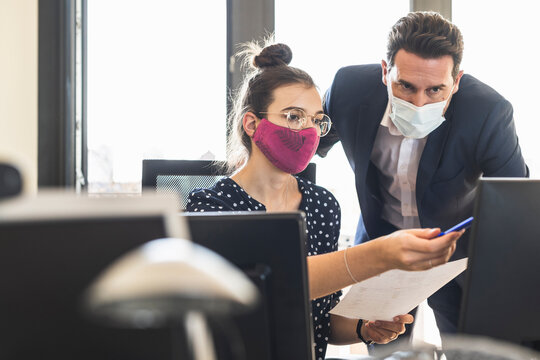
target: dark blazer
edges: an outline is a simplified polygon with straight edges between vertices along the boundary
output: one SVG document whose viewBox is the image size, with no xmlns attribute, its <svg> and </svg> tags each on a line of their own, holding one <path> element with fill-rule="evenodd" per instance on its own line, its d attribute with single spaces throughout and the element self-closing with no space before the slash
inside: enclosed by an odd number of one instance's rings
<svg viewBox="0 0 540 360">
<path fill-rule="evenodd" d="M 445 115 L 446 120 L 429 135 L 419 165 L 416 188 L 416 197 L 421 227 L 438 227 L 444 230 L 472 215 L 476 187 L 479 177 L 528 177 L 528 170 L 521 153 L 515 129 L 511 104 L 491 88 L 469 75 L 463 75 L 458 91 L 452 98 Z M 395 230 L 393 226 L 381 219 L 382 202 L 377 171 L 370 159 L 377 131 L 388 102 L 387 88 L 382 81 L 381 65 L 346 66 L 338 71 L 331 86 L 324 98 L 324 109 L 333 121 L 331 132 L 321 139 L 317 154 L 324 156 L 337 141 L 341 141 L 348 160 L 355 174 L 356 189 L 361 211 L 357 238 L 362 242 L 387 234 Z M 466 235 L 459 241 L 453 260 L 467 256 L 468 246 Z M 457 315 L 451 322 L 457 324 Z"/>
</svg>

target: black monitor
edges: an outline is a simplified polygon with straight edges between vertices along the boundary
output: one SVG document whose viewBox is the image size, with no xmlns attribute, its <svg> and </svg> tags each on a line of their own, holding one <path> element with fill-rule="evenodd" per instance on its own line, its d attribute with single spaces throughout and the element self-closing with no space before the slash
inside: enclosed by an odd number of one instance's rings
<svg viewBox="0 0 540 360">
<path fill-rule="evenodd" d="M 237 329 L 245 345 L 246 359 L 269 360 L 313 360 L 313 340 L 307 277 L 306 254 L 306 225 L 303 213 L 224 213 L 220 214 L 200 213 L 186 213 L 193 241 L 218 253 L 245 271 L 259 287 L 263 300 L 256 312 L 234 317 L 230 330 Z M 216 332 L 216 340 L 220 359 L 226 358 L 229 353 L 227 336 Z M 225 340 L 221 345 L 218 340 Z"/>
<path fill-rule="evenodd" d="M 159 205 L 153 201 L 120 199 L 99 200 L 95 199 L 69 199 L 52 197 L 32 208 L 32 202 L 0 202 L 0 320 L 0 359 L 52 359 L 63 360 L 128 359 L 172 359 L 176 347 L 184 347 L 183 338 L 170 330 L 134 330 L 109 328 L 93 322 L 84 315 L 82 304 L 84 291 L 103 269 L 123 254 L 151 240 L 171 236 L 180 236 L 177 231 L 171 229 L 178 221 L 175 202 L 169 203 L 173 218 L 164 215 Z"/>
<path fill-rule="evenodd" d="M 481 178 L 479 184 L 474 213 L 474 222 L 471 230 L 468 266 L 458 329 L 460 333 L 488 336 L 516 343 L 540 350 L 540 180 L 508 178 Z"/>
<path fill-rule="evenodd" d="M 69 198 L 67 202 L 52 197 L 31 211 L 11 202 L 0 202 L 0 319 L 0 357 L 22 359 L 48 358 L 62 360 L 119 359 L 154 360 L 186 359 L 188 354 L 185 335 L 182 329 L 121 329 L 105 326 L 88 318 L 82 308 L 84 292 L 105 268 L 127 252 L 151 240 L 166 237 L 188 237 L 188 226 L 180 226 L 186 218 L 195 241 L 217 252 L 243 269 L 258 285 L 264 299 L 256 312 L 233 318 L 230 328 L 215 329 L 216 341 L 220 354 L 231 355 L 232 344 L 223 343 L 234 338 L 235 328 L 245 346 L 245 359 L 306 359 L 313 359 L 312 332 L 305 255 L 306 228 L 304 216 L 300 213 L 274 214 L 239 214 L 209 215 L 189 214 L 177 215 L 175 201 L 170 198 L 167 217 L 155 201 L 139 204 L 111 198 L 89 210 L 85 200 Z M 222 319 L 209 319 L 211 324 L 223 324 Z"/>
</svg>

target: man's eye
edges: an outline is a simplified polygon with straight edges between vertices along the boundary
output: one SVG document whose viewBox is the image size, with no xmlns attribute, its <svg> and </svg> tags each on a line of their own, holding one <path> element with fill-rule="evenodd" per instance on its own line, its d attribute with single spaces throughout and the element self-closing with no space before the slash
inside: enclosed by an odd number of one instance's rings
<svg viewBox="0 0 540 360">
<path fill-rule="evenodd" d="M 404 90 L 412 90 L 412 86 L 408 84 L 403 83 L 399 83 L 399 86 Z"/>
</svg>

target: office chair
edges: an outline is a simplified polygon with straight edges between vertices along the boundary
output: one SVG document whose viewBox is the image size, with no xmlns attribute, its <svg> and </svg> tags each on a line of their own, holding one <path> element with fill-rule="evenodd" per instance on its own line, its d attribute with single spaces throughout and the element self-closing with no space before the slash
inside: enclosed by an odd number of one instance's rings
<svg viewBox="0 0 540 360">
<path fill-rule="evenodd" d="M 200 160 L 174 160 L 152 159 L 143 159 L 142 182 L 143 193 L 147 191 L 178 195 L 180 199 L 180 208 L 184 210 L 187 204 L 187 199 L 191 191 L 196 188 L 208 188 L 212 186 L 219 180 L 227 175 L 225 171 L 224 161 Z M 316 182 L 316 163 L 310 163 L 306 169 L 297 175 L 314 183 Z"/>
</svg>

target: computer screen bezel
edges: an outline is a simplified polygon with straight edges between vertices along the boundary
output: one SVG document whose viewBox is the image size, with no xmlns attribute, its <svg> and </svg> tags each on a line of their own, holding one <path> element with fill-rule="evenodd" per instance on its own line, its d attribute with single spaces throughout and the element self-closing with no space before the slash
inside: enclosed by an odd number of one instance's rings
<svg viewBox="0 0 540 360">
<path fill-rule="evenodd" d="M 304 212 L 290 212 L 276 213 L 256 212 L 206 213 L 181 213 L 187 218 L 193 241 L 216 252 L 244 270 L 249 263 L 269 266 L 271 281 L 265 285 L 274 303 L 268 305 L 273 316 L 270 320 L 270 356 L 249 348 L 249 341 L 257 342 L 267 349 L 268 345 L 260 336 L 253 336 L 246 342 L 248 357 L 252 355 L 260 359 L 314 359 L 313 338 L 313 328 L 311 316 L 311 305 L 307 278 L 306 243 L 307 236 L 305 216 Z M 275 245 L 274 251 L 269 245 Z M 285 290 L 293 285 L 293 289 Z M 263 247 L 257 250 L 255 246 Z"/>
<path fill-rule="evenodd" d="M 540 263 L 540 243 L 534 239 L 540 238 L 540 234 L 534 214 L 540 213 L 540 180 L 521 178 L 480 178 L 474 209 L 474 222 L 471 230 L 468 265 L 463 292 L 460 317 L 458 328 L 459 333 L 488 336 L 536 348 L 540 339 L 540 314 L 536 306 L 540 303 L 540 288 L 534 286 L 533 282 L 540 283 L 540 272 L 531 272 L 530 265 Z M 536 259 L 531 261 L 531 255 Z"/>
<path fill-rule="evenodd" d="M 45 191 L 35 196 L 23 196 L 0 202 L 0 240 L 3 256 L 14 259 L 2 262 L 4 287 L 14 289 L 2 298 L 4 311 L 10 311 L 2 326 L 0 344 L 0 357 L 17 358 L 53 357 L 60 360 L 73 358 L 90 359 L 128 356 L 134 359 L 145 359 L 152 355 L 159 359 L 173 359 L 173 354 L 183 351 L 187 347 L 182 332 L 177 329 L 116 329 L 95 321 L 84 313 L 84 291 L 101 272 L 116 259 L 139 246 L 157 238 L 172 237 L 189 238 L 189 229 L 177 215 L 177 204 L 174 198 L 161 196 L 116 196 L 92 197 L 61 191 Z M 68 265 L 85 258 L 80 273 Z M 95 259 L 90 255 L 101 252 L 105 256 Z M 90 251 L 69 252 L 77 247 Z M 102 239 L 93 237 L 93 232 L 103 235 Z M 11 242 L 8 234 L 12 234 L 13 238 L 23 240 Z M 45 322 L 37 321 L 38 317 L 49 320 Z M 89 241 L 78 241 L 83 238 Z"/>
</svg>

